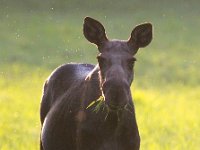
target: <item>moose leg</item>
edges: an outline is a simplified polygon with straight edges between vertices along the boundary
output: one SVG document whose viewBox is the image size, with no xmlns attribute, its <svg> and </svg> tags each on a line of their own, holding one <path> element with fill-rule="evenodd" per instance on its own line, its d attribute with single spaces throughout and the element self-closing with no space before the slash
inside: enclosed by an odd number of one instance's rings
<svg viewBox="0 0 200 150">
<path fill-rule="evenodd" d="M 42 142 L 41 141 L 41 136 L 40 138 L 40 150 L 43 150 Z"/>
<path fill-rule="evenodd" d="M 43 150 L 42 142 L 41 140 L 41 136 L 43 124 L 44 121 L 46 116 L 47 116 L 47 114 L 50 109 L 50 105 L 51 99 L 50 101 L 50 96 L 47 91 L 47 81 L 44 86 L 43 96 L 42 97 L 40 109 L 40 119 L 41 125 L 40 140 L 40 150 Z"/>
</svg>

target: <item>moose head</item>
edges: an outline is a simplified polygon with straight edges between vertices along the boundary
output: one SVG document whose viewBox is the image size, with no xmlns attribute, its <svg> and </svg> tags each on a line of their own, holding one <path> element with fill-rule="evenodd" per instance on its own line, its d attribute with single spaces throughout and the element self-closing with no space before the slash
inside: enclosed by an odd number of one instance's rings
<svg viewBox="0 0 200 150">
<path fill-rule="evenodd" d="M 98 61 L 99 70 L 101 85 L 102 95 L 104 96 L 107 106 L 111 109 L 120 109 L 125 107 L 128 103 L 132 101 L 130 89 L 131 84 L 133 80 L 134 74 L 134 64 L 136 60 L 134 57 L 139 49 L 146 46 L 151 42 L 152 38 L 152 25 L 149 23 L 140 24 L 134 28 L 129 39 L 127 40 L 109 40 L 107 37 L 104 26 L 98 21 L 87 16 L 84 21 L 84 25 L 83 30 L 85 38 L 90 42 L 97 46 L 100 53 L 97 57 Z"/>
</svg>

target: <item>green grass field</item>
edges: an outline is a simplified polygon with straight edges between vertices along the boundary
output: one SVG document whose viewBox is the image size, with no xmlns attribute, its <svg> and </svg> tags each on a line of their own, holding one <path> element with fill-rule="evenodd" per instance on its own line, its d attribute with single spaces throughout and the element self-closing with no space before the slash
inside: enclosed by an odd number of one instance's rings
<svg viewBox="0 0 200 150">
<path fill-rule="evenodd" d="M 46 5 L 43 3 L 39 6 L 36 1 L 27 6 L 21 5 L 18 7 L 14 7 L 11 2 L 6 3 L 0 7 L 0 71 L 0 150 L 23 150 L 27 149 L 32 150 L 39 149 L 39 136 L 40 132 L 39 109 L 43 83 L 50 73 L 58 66 L 64 63 L 73 62 L 79 62 L 96 63 L 97 48 L 93 45 L 87 42 L 82 34 L 82 25 L 84 16 L 91 16 L 101 21 L 105 26 L 109 38 L 128 39 L 134 26 L 143 22 L 151 22 L 154 26 L 154 38 L 150 46 L 140 50 L 136 56 L 137 60 L 135 68 L 135 80 L 132 86 L 132 91 L 136 108 L 136 112 L 141 139 L 141 150 L 198 150 L 200 146 L 200 85 L 200 64 L 199 60 L 200 56 L 199 50 L 200 44 L 199 39 L 200 29 L 199 31 L 200 23 L 199 17 L 200 11 L 198 7 L 200 3 L 196 1 L 192 1 L 188 2 L 179 0 L 175 2 L 171 0 L 165 3 L 157 0 L 154 3 L 146 1 L 127 1 L 123 3 L 116 1 L 110 1 L 105 4 L 104 1 L 98 3 L 88 0 L 85 3 L 81 2 L 81 8 L 75 4 L 79 1 L 71 2 L 69 1 L 62 4 L 56 3 L 52 0 Z"/>
</svg>

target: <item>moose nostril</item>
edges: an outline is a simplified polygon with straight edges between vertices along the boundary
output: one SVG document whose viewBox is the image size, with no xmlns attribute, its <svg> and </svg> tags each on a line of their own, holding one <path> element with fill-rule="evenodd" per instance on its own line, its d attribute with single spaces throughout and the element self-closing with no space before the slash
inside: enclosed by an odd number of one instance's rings
<svg viewBox="0 0 200 150">
<path fill-rule="evenodd" d="M 108 107 L 112 110 L 118 110 L 124 108 L 127 103 L 125 101 L 123 102 L 118 103 L 112 102 L 107 103 Z"/>
</svg>

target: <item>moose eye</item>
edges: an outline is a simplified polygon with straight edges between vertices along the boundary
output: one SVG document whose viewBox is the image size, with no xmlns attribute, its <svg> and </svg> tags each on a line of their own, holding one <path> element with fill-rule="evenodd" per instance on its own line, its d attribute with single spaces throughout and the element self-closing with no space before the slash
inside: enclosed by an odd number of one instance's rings
<svg viewBox="0 0 200 150">
<path fill-rule="evenodd" d="M 129 70 L 132 70 L 135 62 L 136 60 L 136 58 L 130 58 L 132 59 L 128 59 L 127 64 Z"/>
</svg>

